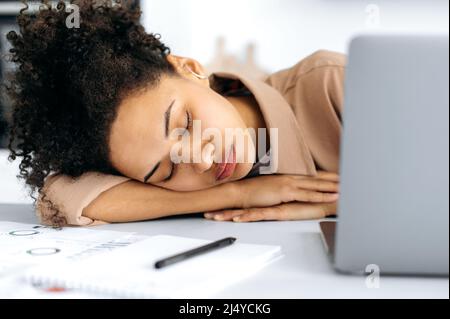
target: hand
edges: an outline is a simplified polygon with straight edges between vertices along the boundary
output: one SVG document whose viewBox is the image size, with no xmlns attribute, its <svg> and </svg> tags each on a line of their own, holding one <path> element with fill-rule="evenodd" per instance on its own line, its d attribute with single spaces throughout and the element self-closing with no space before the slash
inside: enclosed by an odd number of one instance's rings
<svg viewBox="0 0 450 319">
<path fill-rule="evenodd" d="M 219 211 L 205 214 L 205 218 L 218 221 L 250 222 L 263 221 L 277 221 L 300 220 L 322 219 L 336 214 L 337 206 L 337 202 L 333 203 L 291 203 L 283 204 L 271 207 L 230 210 Z"/>
<path fill-rule="evenodd" d="M 332 173 L 320 172 L 315 177 L 292 175 L 274 175 L 262 176 L 230 183 L 235 189 L 237 201 L 232 208 L 244 209 L 248 208 L 269 207 L 291 202 L 314 203 L 331 203 L 337 201 L 339 189 L 339 175 Z"/>
</svg>

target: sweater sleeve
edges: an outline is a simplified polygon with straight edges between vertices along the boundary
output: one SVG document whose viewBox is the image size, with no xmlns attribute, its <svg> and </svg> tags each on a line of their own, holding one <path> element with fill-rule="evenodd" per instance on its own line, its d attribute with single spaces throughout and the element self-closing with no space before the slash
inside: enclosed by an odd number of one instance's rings
<svg viewBox="0 0 450 319">
<path fill-rule="evenodd" d="M 83 216 L 83 209 L 86 207 L 102 193 L 114 187 L 130 180 L 129 178 L 104 174 L 93 172 L 89 172 L 76 179 L 63 175 L 52 175 L 47 178 L 40 196 L 37 201 L 36 210 L 38 217 L 43 224 L 50 225 L 55 225 L 57 220 L 63 219 L 65 225 L 82 226 L 95 226 L 107 223 L 103 221 L 96 220 Z"/>
</svg>

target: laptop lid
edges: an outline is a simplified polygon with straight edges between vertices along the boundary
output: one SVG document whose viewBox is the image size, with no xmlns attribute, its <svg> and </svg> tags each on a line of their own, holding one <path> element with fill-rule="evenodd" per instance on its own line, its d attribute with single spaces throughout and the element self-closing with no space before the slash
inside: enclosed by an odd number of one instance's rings
<svg viewBox="0 0 450 319">
<path fill-rule="evenodd" d="M 341 153 L 341 196 L 336 241 L 335 267 L 342 272 L 364 272 L 369 264 L 376 264 L 382 273 L 401 274 L 448 274 L 449 266 L 449 60 L 448 35 L 419 36 L 373 35 L 358 37 L 351 42 L 347 73 L 344 118 L 344 130 Z"/>
</svg>

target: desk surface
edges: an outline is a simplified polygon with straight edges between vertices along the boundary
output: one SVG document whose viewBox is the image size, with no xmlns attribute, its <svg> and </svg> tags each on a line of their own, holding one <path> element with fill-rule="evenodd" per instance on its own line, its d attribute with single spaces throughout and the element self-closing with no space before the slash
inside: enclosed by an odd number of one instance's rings
<svg viewBox="0 0 450 319">
<path fill-rule="evenodd" d="M 205 220 L 201 216 L 193 215 L 137 223 L 121 224 L 114 224 L 96 227 L 96 229 L 135 232 L 145 235 L 153 235 L 164 234 L 215 240 L 222 237 L 233 236 L 237 237 L 240 242 L 247 243 L 280 245 L 286 257 L 269 266 L 246 280 L 225 290 L 213 298 L 293 298 L 297 299 L 310 298 L 449 298 L 449 278 L 384 277 L 380 281 L 380 288 L 366 288 L 366 277 L 337 274 L 332 268 L 322 244 L 318 222 L 314 221 L 263 222 L 243 224 L 217 222 Z M 32 207 L 28 205 L 10 205 L 0 204 L 0 220 L 27 223 L 37 223 Z"/>
</svg>

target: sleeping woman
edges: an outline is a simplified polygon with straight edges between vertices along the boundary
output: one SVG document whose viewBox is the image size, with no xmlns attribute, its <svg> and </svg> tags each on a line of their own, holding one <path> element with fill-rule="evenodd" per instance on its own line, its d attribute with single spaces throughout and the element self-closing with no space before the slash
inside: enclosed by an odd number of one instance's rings
<svg viewBox="0 0 450 319">
<path fill-rule="evenodd" d="M 56 226 L 73 225 L 87 226 L 108 223 L 150 220 L 173 215 L 204 213 L 205 218 L 218 221 L 247 222 L 269 220 L 298 220 L 323 218 L 335 214 L 339 193 L 339 148 L 345 64 L 345 55 L 328 51 L 317 51 L 292 67 L 273 74 L 262 81 L 236 73 L 208 73 L 195 59 L 173 55 L 157 34 L 147 33 L 140 23 L 139 8 L 115 5 L 110 1 L 71 1 L 80 8 L 80 28 L 68 28 L 65 22 L 70 14 L 62 1 L 56 8 L 45 5 L 32 14 L 25 10 L 18 15 L 19 32 L 11 31 L 7 36 L 12 46 L 10 58 L 17 65 L 6 91 L 13 102 L 13 121 L 10 132 L 10 160 L 20 159 L 20 175 L 30 188 L 42 223 Z"/>
</svg>

